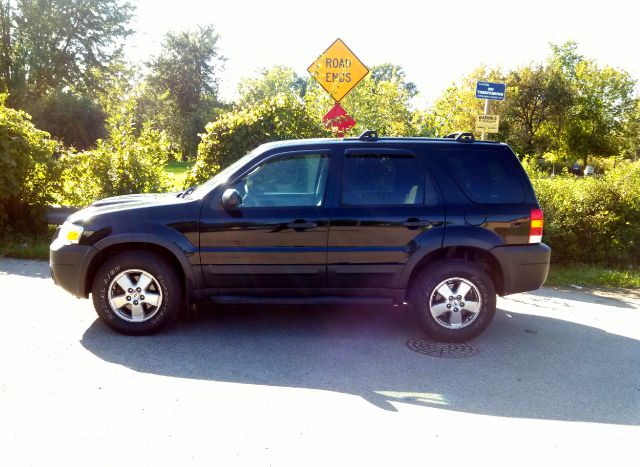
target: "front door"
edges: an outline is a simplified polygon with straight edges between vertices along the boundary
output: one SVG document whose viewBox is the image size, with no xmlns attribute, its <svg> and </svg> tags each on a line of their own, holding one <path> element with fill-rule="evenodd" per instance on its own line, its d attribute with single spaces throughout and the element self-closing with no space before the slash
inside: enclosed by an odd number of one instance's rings
<svg viewBox="0 0 640 467">
<path fill-rule="evenodd" d="M 328 176 L 330 152 L 314 150 L 282 153 L 269 156 L 235 180 L 230 181 L 226 187 L 236 189 L 242 198 L 239 208 L 229 212 L 223 209 L 220 201 L 221 193 L 216 193 L 210 203 L 202 210 L 200 235 L 201 259 L 206 283 L 211 288 L 232 288 L 254 289 L 252 293 L 259 294 L 264 288 L 310 289 L 326 287 L 326 250 L 329 218 L 324 200 Z"/>
<path fill-rule="evenodd" d="M 332 213 L 328 245 L 328 286 L 338 288 L 398 288 L 402 272 L 412 253 L 427 243 L 438 249 L 442 243 L 445 217 L 438 190 L 427 173 L 423 161 L 410 151 L 387 149 L 352 149 L 345 151 L 341 159 L 342 185 L 341 192 Z M 415 241 L 420 237 L 420 245 Z"/>
</svg>

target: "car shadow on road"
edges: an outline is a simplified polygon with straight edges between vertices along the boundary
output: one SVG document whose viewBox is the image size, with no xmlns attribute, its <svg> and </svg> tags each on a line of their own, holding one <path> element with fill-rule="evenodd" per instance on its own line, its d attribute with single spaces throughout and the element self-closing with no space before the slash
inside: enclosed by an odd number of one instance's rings
<svg viewBox="0 0 640 467">
<path fill-rule="evenodd" d="M 640 425 L 640 342 L 591 327 L 560 320 L 499 310 L 487 332 L 473 342 L 479 352 L 468 358 L 435 358 L 414 352 L 406 346 L 407 339 L 421 335 L 407 314 L 391 308 L 346 309 L 268 308 L 244 307 L 199 313 L 158 335 L 136 338 L 118 335 L 97 320 L 84 333 L 81 344 L 98 357 L 140 372 L 210 381 L 316 389 L 358 395 L 382 409 L 395 411 L 397 403 L 414 404 L 470 413 L 498 416 L 634 425 Z"/>
</svg>

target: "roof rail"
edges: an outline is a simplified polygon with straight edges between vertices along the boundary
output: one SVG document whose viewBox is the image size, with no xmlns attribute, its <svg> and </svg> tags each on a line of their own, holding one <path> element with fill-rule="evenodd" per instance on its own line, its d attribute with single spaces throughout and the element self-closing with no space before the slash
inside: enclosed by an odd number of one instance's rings
<svg viewBox="0 0 640 467">
<path fill-rule="evenodd" d="M 359 140 L 364 141 L 375 141 L 378 139 L 378 135 L 377 131 L 373 130 L 366 130 L 360 134 L 358 138 Z"/>
<path fill-rule="evenodd" d="M 455 132 L 447 135 L 444 138 L 454 139 L 455 141 L 462 142 L 474 142 L 475 140 L 473 133 L 467 132 Z"/>
</svg>

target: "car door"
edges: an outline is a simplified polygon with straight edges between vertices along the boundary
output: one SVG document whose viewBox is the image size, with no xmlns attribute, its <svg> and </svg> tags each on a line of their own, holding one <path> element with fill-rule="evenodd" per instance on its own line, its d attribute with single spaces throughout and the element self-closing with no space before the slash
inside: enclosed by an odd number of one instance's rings
<svg viewBox="0 0 640 467">
<path fill-rule="evenodd" d="M 426 171 L 426 167 L 416 154 L 408 150 L 376 148 L 346 149 L 340 158 L 341 188 L 333 209 L 329 232 L 327 266 L 329 287 L 342 288 L 398 288 L 401 274 L 412 253 L 427 242 L 438 248 L 442 245 L 445 218 L 439 191 Z M 420 245 L 415 241 L 420 237 Z"/>
<path fill-rule="evenodd" d="M 327 150 L 300 150 L 273 154 L 247 169 L 215 194 L 202 210 L 200 233 L 201 262 L 207 286 L 219 288 L 251 288 L 258 294 L 266 288 L 309 290 L 326 286 L 326 249 L 328 233 L 328 213 L 324 202 L 331 153 Z M 243 200 L 235 210 L 227 211 L 221 207 L 221 195 L 225 188 L 235 188 Z"/>
</svg>

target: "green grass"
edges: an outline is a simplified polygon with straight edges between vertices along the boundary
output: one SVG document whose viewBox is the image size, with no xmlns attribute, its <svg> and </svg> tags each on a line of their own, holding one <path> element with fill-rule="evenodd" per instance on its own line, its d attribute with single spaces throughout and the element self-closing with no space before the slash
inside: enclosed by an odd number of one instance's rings
<svg viewBox="0 0 640 467">
<path fill-rule="evenodd" d="M 172 186 L 172 191 L 180 191 L 184 189 L 184 182 L 187 175 L 193 165 L 193 161 L 182 162 L 184 161 L 169 161 L 165 166 L 165 171 L 171 180 Z"/>
<path fill-rule="evenodd" d="M 48 260 L 49 256 L 49 246 L 52 241 L 57 226 L 49 226 L 47 233 L 35 236 L 23 235 L 10 236 L 10 234 L 6 234 L 4 239 L 0 239 L 0 257 L 6 257 L 26 259 Z"/>
<path fill-rule="evenodd" d="M 564 287 L 575 285 L 586 287 L 605 287 L 628 288 L 640 288 L 640 267 L 628 268 L 611 268 L 599 266 L 579 265 L 552 265 L 545 285 L 550 286 L 559 286 Z"/>
</svg>

